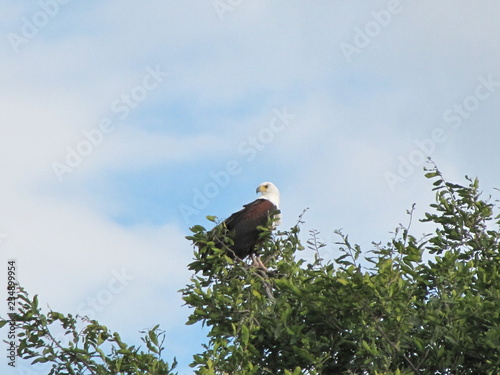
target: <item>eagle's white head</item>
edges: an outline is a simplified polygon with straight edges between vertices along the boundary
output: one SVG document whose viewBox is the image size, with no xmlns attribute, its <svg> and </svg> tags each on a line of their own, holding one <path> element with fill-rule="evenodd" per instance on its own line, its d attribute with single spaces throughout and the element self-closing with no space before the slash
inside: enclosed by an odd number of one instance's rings
<svg viewBox="0 0 500 375">
<path fill-rule="evenodd" d="M 280 194 L 278 189 L 273 183 L 269 182 L 262 182 L 255 191 L 262 194 L 258 199 L 267 199 L 275 205 L 277 209 L 279 209 L 280 199 Z M 281 214 L 277 214 L 277 219 L 274 223 L 273 228 L 281 224 Z"/>
<path fill-rule="evenodd" d="M 261 199 L 266 199 L 270 201 L 279 209 L 280 199 L 280 194 L 278 189 L 273 183 L 269 182 L 263 182 L 257 187 L 256 191 L 257 193 L 261 193 Z"/>
</svg>

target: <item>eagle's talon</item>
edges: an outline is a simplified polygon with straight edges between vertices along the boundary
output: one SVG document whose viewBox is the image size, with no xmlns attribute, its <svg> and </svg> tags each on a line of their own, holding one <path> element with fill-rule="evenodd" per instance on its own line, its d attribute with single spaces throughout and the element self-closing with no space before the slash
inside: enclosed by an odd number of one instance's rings
<svg viewBox="0 0 500 375">
<path fill-rule="evenodd" d="M 251 255 L 252 259 L 252 266 L 267 273 L 269 272 L 268 269 L 262 261 L 259 256 L 252 253 Z"/>
</svg>

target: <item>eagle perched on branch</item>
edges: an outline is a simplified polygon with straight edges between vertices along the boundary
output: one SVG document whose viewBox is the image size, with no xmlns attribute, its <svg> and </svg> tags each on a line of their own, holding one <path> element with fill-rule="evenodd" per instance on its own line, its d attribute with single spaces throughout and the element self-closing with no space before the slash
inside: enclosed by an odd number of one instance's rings
<svg viewBox="0 0 500 375">
<path fill-rule="evenodd" d="M 255 253 L 259 244 L 260 235 L 262 231 L 258 227 L 266 227 L 272 219 L 273 224 L 271 229 L 280 224 L 281 217 L 279 212 L 280 194 L 278 189 L 272 182 L 264 182 L 257 187 L 256 192 L 262 195 L 251 203 L 244 205 L 240 211 L 234 213 L 219 225 L 226 229 L 230 238 L 232 239 L 232 244 L 222 243 L 221 239 L 215 241 L 218 248 L 226 248 L 228 257 L 243 259 L 250 255 L 255 265 L 260 268 L 266 270 L 265 266 L 260 259 Z"/>
</svg>

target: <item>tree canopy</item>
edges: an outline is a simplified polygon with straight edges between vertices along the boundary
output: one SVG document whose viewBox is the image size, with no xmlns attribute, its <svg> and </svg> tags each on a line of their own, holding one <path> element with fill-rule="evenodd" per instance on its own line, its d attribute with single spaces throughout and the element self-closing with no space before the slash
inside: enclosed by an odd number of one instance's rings
<svg viewBox="0 0 500 375">
<path fill-rule="evenodd" d="M 482 197 L 477 179 L 468 178 L 465 185 L 447 182 L 435 167 L 425 173 L 433 182 L 437 200 L 421 220 L 435 224 L 433 233 L 418 237 L 412 234 L 413 209 L 409 211 L 409 224 L 397 226 L 389 243 L 375 244 L 368 252 L 352 244 L 347 236 L 340 232 L 336 259 L 322 259 L 323 246 L 316 231 L 311 232 L 304 247 L 300 240 L 301 220 L 289 230 L 273 232 L 263 230 L 261 257 L 268 268 L 267 272 L 227 256 L 224 250 L 218 249 L 204 227 L 194 226 L 188 239 L 195 243 L 194 260 L 188 267 L 195 272 L 186 287 L 181 290 L 184 300 L 192 309 L 187 324 L 201 324 L 208 327 L 208 340 L 201 353 L 195 355 L 192 364 L 195 373 L 202 375 L 236 374 L 240 375 L 261 374 L 287 375 L 312 374 L 500 374 L 500 219 L 495 213 L 496 203 Z M 1 322 L 4 326 L 12 319 L 19 327 L 19 356 L 53 364 L 55 374 L 171 374 L 175 370 L 161 358 L 162 336 L 157 325 L 143 336 L 145 350 L 128 346 L 98 322 L 50 311 L 46 316 L 38 309 L 37 298 L 30 299 L 25 291 L 19 293 L 22 309 Z M 71 340 L 65 347 L 51 338 L 50 324 L 62 324 Z M 302 259 L 301 251 L 310 251 L 314 255 L 309 262 Z M 106 355 L 101 346 L 107 343 L 111 351 Z"/>
</svg>

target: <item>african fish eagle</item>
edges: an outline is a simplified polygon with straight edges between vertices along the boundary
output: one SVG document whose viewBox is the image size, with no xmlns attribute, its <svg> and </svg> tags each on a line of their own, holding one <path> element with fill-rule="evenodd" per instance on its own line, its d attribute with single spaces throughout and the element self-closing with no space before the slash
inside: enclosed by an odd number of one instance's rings
<svg viewBox="0 0 500 375">
<path fill-rule="evenodd" d="M 255 263 L 259 268 L 266 269 L 261 260 L 254 255 L 259 244 L 259 236 L 261 232 L 258 228 L 267 226 L 271 217 L 273 218 L 273 227 L 271 229 L 280 224 L 280 216 L 279 212 L 280 194 L 278 189 L 272 182 L 264 182 L 257 187 L 256 192 L 262 195 L 254 201 L 243 206 L 244 208 L 230 216 L 221 224 L 228 230 L 229 234 L 233 241 L 232 245 L 226 245 L 228 249 L 227 255 L 232 258 L 236 257 L 243 259 L 250 255 Z"/>
</svg>

